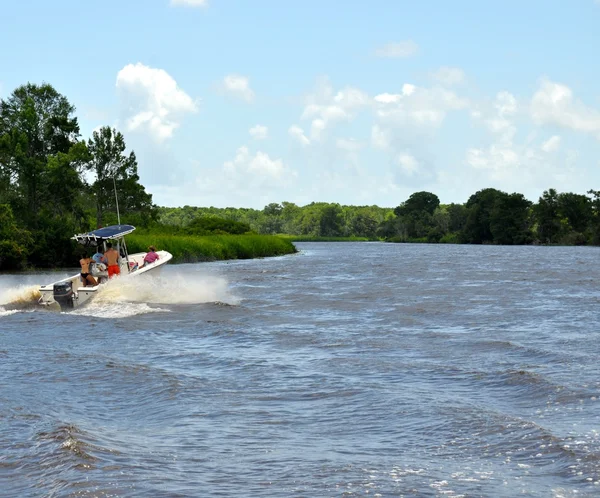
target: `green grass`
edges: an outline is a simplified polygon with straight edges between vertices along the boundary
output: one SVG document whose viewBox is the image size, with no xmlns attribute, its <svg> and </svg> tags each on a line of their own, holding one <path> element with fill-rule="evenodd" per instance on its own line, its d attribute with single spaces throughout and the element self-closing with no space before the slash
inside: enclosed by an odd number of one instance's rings
<svg viewBox="0 0 600 498">
<path fill-rule="evenodd" d="M 264 235 L 216 235 L 202 236 L 166 235 L 147 233 L 128 235 L 126 240 L 129 253 L 146 252 L 149 245 L 154 245 L 157 250 L 165 250 L 173 254 L 173 262 L 178 263 L 238 259 L 246 259 L 277 256 L 298 252 L 291 240 L 276 236 Z"/>
</svg>

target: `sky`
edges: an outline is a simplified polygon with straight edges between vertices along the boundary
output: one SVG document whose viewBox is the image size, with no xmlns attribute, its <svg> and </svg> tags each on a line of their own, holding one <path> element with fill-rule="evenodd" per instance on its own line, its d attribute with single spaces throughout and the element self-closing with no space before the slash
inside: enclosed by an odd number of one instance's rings
<svg viewBox="0 0 600 498">
<path fill-rule="evenodd" d="M 335 0 L 105 0 L 101 2 L 26 0 L 4 3 L 1 8 L 0 97 L 4 98 L 24 83 L 50 83 L 75 106 L 84 140 L 101 126 L 112 126 L 122 132 L 129 148 L 136 153 L 141 181 L 158 205 L 262 208 L 271 202 L 293 202 L 301 206 L 314 202 L 396 207 L 416 191 L 433 192 L 444 203 L 463 203 L 478 190 L 491 187 L 510 193 L 518 191 L 534 202 L 547 189 L 584 194 L 591 189 L 600 190 L 600 0 L 465 1 Z"/>
</svg>

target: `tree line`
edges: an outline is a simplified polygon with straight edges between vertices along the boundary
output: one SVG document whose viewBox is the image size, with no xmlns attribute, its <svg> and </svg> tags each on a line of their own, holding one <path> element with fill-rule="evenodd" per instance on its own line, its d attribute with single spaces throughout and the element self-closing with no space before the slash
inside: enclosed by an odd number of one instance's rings
<svg viewBox="0 0 600 498">
<path fill-rule="evenodd" d="M 76 261 L 75 246 L 69 238 L 74 234 L 117 222 L 115 188 L 119 194 L 118 200 L 120 209 L 127 214 L 127 223 L 147 226 L 156 220 L 157 211 L 152 202 L 152 197 L 139 182 L 135 152 L 127 153 L 123 134 L 108 126 L 95 130 L 87 141 L 82 138 L 74 106 L 49 84 L 28 84 L 16 88 L 8 98 L 0 100 L 0 269 L 20 268 L 26 265 L 45 267 L 72 265 Z"/>
<path fill-rule="evenodd" d="M 470 196 L 466 203 L 441 204 L 436 194 L 423 191 L 414 193 L 395 208 L 384 208 L 376 206 L 356 206 L 314 202 L 302 207 L 290 202 L 272 203 L 261 209 L 200 207 L 158 208 L 158 219 L 163 226 L 180 227 L 193 227 L 196 220 L 211 217 L 232 220 L 245 224 L 259 234 L 285 234 L 318 238 L 341 237 L 353 237 L 396 242 L 455 243 L 519 245 L 526 244 L 600 245 L 600 191 L 590 190 L 586 195 L 566 192 L 561 193 L 549 188 L 534 204 L 519 193 L 510 194 L 493 188 L 486 188 Z"/>
</svg>

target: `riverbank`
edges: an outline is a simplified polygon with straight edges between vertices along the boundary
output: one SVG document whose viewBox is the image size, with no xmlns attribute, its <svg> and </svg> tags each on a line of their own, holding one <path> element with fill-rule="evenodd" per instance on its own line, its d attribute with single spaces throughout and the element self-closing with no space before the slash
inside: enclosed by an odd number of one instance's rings
<svg viewBox="0 0 600 498">
<path fill-rule="evenodd" d="M 292 242 L 364 242 L 371 241 L 379 239 L 370 239 L 366 237 L 359 237 L 355 236 L 345 237 L 333 237 L 319 236 L 299 235 L 279 234 L 276 236 L 283 238 Z"/>
<path fill-rule="evenodd" d="M 200 236 L 148 234 L 143 233 L 127 235 L 126 242 L 129 253 L 143 252 L 147 251 L 148 246 L 153 245 L 160 250 L 165 250 L 173 254 L 173 263 L 184 263 L 208 261 L 240 259 L 248 259 L 280 256 L 298 252 L 291 239 L 270 235 L 216 235 Z"/>
</svg>

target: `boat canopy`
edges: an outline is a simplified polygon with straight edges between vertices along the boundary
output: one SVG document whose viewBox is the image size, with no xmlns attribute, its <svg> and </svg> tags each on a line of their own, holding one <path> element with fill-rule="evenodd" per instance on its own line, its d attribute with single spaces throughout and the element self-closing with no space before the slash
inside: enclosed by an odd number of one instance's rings
<svg viewBox="0 0 600 498">
<path fill-rule="evenodd" d="M 83 245 L 88 246 L 98 245 L 109 239 L 118 239 L 134 231 L 136 227 L 129 225 L 114 225 L 105 227 L 86 233 L 75 235 L 71 238 Z"/>
</svg>

